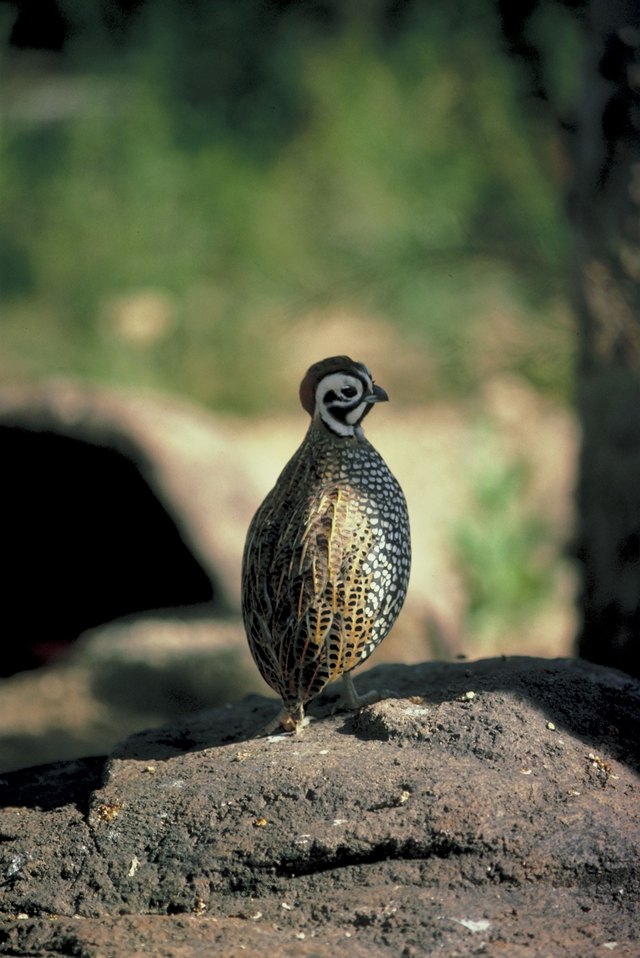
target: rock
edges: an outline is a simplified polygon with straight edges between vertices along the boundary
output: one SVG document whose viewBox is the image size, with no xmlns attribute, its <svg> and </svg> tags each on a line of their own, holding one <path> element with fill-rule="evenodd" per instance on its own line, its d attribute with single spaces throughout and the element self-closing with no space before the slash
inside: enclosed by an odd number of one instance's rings
<svg viewBox="0 0 640 958">
<path fill-rule="evenodd" d="M 187 401 L 157 393 L 104 387 L 86 382 L 57 380 L 34 386 L 5 385 L 0 388 L 0 442 L 3 454 L 3 497 L 0 503 L 5 550 L 14 557 L 5 578 L 5 618 L 12 623 L 12 636 L 0 663 L 0 674 L 6 675 L 47 662 L 86 630 L 125 615 L 162 608 L 208 603 L 213 616 L 240 611 L 240 565 L 244 533 L 259 499 L 236 448 L 235 433 L 222 419 Z"/>
<path fill-rule="evenodd" d="M 91 672 L 94 694 L 111 708 L 144 715 L 155 714 L 156 724 L 184 713 L 225 704 L 250 692 L 269 692 L 252 660 L 241 618 L 214 619 L 205 614 L 198 617 L 193 610 L 185 610 L 181 619 L 172 611 L 163 615 L 139 617 L 113 623 L 85 634 L 74 647 L 70 660 L 76 665 L 84 663 Z"/>
<path fill-rule="evenodd" d="M 205 610 L 174 610 L 121 620 L 85 633 L 70 648 L 65 658 L 50 666 L 20 673 L 0 681 L 0 774 L 20 767 L 109 752 L 118 741 L 139 730 L 167 722 L 186 712 L 222 705 L 249 693 L 268 691 L 252 660 L 240 618 L 212 619 Z"/>
<path fill-rule="evenodd" d="M 78 761 L 6 775 L 3 782 L 0 954 L 92 956 L 250 954 L 263 950 L 284 955 L 337 955 L 507 954 L 511 957 L 638 954 L 638 909 L 640 683 L 621 673 L 581 662 L 511 658 L 468 663 L 378 667 L 357 680 L 361 688 L 392 688 L 397 693 L 352 715 L 331 714 L 331 695 L 325 694 L 311 710 L 317 718 L 300 737 L 251 737 L 275 714 L 277 704 L 259 696 L 131 737 L 107 759 Z"/>
</svg>

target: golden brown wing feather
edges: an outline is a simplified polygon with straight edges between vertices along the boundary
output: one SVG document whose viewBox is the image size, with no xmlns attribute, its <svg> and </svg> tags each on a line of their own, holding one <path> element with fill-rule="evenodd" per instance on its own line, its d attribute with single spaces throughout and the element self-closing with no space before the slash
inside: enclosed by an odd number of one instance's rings
<svg viewBox="0 0 640 958">
<path fill-rule="evenodd" d="M 330 681 L 357 665 L 368 652 L 374 618 L 365 614 L 372 574 L 366 563 L 374 542 L 374 533 L 360 493 L 343 482 L 313 483 L 314 495 L 304 496 L 300 491 L 310 488 L 307 463 L 301 458 L 291 462 L 256 515 L 249 530 L 243 565 L 244 612 L 252 653 L 266 681 L 282 696 L 286 707 L 307 703 Z"/>
</svg>

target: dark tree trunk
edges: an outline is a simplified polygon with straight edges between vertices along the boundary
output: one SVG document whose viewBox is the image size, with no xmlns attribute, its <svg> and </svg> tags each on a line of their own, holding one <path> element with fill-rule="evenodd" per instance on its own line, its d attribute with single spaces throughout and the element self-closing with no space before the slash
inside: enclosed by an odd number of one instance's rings
<svg viewBox="0 0 640 958">
<path fill-rule="evenodd" d="M 581 574 L 580 610 L 582 618 L 577 644 L 580 656 L 640 675 L 640 4 L 639 0 L 593 0 L 589 8 L 591 37 L 590 54 L 575 144 L 571 205 L 576 238 L 575 304 L 579 326 L 578 405 L 583 432 L 579 482 L 577 492 L 578 522 L 576 547 Z"/>
</svg>

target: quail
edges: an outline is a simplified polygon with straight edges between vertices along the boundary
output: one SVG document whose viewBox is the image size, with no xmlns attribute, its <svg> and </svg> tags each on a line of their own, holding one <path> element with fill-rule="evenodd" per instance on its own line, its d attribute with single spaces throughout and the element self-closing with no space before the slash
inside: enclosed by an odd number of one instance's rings
<svg viewBox="0 0 640 958">
<path fill-rule="evenodd" d="M 408 513 L 402 489 L 375 448 L 365 438 L 362 423 L 374 404 L 389 400 L 386 391 L 374 383 L 368 367 L 345 356 L 335 356 L 313 364 L 300 385 L 300 402 L 312 420 L 302 443 L 284 469 L 249 525 L 243 556 L 242 585 L 243 617 L 251 651 L 262 677 L 282 699 L 283 711 L 271 727 L 297 732 L 306 724 L 305 707 L 331 681 L 343 676 L 345 706 L 354 709 L 371 699 L 357 696 L 350 672 L 367 658 L 388 634 L 403 605 L 408 583 L 411 551 Z"/>
</svg>

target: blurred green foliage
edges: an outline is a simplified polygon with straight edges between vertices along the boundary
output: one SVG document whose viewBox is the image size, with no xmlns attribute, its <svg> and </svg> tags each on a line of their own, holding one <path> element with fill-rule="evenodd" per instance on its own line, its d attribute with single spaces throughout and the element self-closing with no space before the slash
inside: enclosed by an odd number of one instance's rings
<svg viewBox="0 0 640 958">
<path fill-rule="evenodd" d="M 430 385 L 416 383 L 417 396 L 472 389 L 483 371 L 469 336 L 470 319 L 510 303 L 527 332 L 523 347 L 505 360 L 543 389 L 567 390 L 569 337 L 558 336 L 567 262 L 558 133 L 552 114 L 528 100 L 523 71 L 504 52 L 496 10 L 490 0 L 406 4 L 405 16 L 383 26 L 381 3 L 271 5 L 248 0 L 225 4 L 169 0 L 143 5 L 124 30 L 108 29 L 89 3 L 64 0 L 63 7 L 75 33 L 63 56 L 34 70 L 5 45 L 0 168 L 0 327 L 3 376 L 22 377 L 68 372 L 176 389 L 219 407 L 249 410 L 265 407 L 264 382 L 246 356 L 259 357 L 262 369 L 287 347 L 287 326 L 309 312 L 346 306 L 388 320 L 429 346 L 438 374 Z M 580 76 L 580 33 L 566 8 L 548 2 L 531 22 L 556 107 L 569 105 Z M 487 318 L 486 348 L 501 352 Z"/>
<path fill-rule="evenodd" d="M 471 498 L 470 507 L 452 530 L 452 545 L 457 568 L 462 581 L 467 602 L 466 610 L 468 633 L 476 644 L 511 636 L 523 622 L 534 619 L 538 609 L 550 600 L 563 568 L 562 541 L 558 541 L 558 531 L 530 502 L 530 477 L 525 460 L 507 456 L 500 446 L 495 429 L 490 423 L 481 421 L 476 424 L 476 433 L 471 452 L 472 465 L 469 476 Z"/>
</svg>

